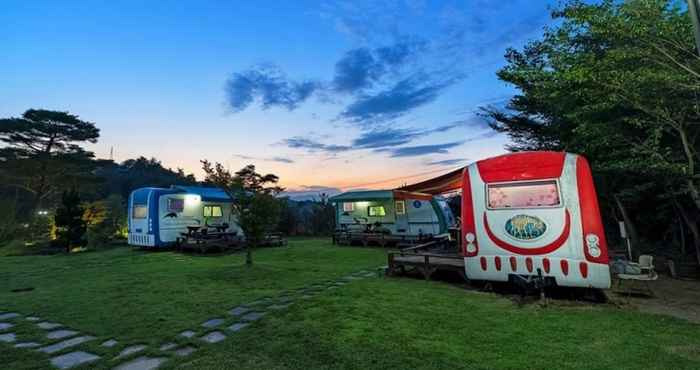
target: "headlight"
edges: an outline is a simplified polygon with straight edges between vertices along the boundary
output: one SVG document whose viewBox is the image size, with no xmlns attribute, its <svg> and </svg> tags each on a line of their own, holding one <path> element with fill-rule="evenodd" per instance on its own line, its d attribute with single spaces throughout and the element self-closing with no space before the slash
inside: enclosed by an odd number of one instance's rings
<svg viewBox="0 0 700 370">
<path fill-rule="evenodd" d="M 466 247 L 466 251 L 469 253 L 475 253 L 477 250 L 476 245 L 472 243 L 468 243 Z"/>
</svg>

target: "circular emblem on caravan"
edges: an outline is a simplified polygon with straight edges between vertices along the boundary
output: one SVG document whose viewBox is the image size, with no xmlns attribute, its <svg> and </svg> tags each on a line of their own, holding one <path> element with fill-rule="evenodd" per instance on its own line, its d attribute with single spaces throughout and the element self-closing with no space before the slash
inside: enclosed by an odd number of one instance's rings
<svg viewBox="0 0 700 370">
<path fill-rule="evenodd" d="M 508 234 L 514 238 L 527 241 L 537 239 L 545 233 L 546 229 L 545 223 L 537 217 L 528 215 L 524 215 L 517 215 L 509 219 L 505 224 L 505 229 Z"/>
<path fill-rule="evenodd" d="M 417 200 L 414 200 L 413 203 L 414 208 L 421 208 L 422 204 L 421 201 Z"/>
</svg>

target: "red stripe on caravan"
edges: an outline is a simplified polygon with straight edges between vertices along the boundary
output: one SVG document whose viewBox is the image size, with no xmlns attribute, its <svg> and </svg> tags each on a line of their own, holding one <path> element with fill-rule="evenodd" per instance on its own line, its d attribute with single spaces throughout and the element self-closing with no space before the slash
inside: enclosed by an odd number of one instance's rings
<svg viewBox="0 0 700 370">
<path fill-rule="evenodd" d="M 482 256 L 480 259 L 480 262 L 482 270 L 486 271 L 487 269 L 487 261 L 486 257 Z"/>
<path fill-rule="evenodd" d="M 496 269 L 497 271 L 501 271 L 502 263 L 501 265 L 501 260 L 499 256 L 495 256 L 494 260 Z"/>
<path fill-rule="evenodd" d="M 496 237 L 489 225 L 486 212 L 485 211 L 483 217 L 484 223 L 484 227 L 490 239 L 498 246 L 512 253 L 523 255 L 534 255 L 551 253 L 558 249 L 565 243 L 569 236 L 571 223 L 569 211 L 566 208 L 565 215 L 565 223 L 563 231 L 557 239 L 546 245 L 536 248 L 524 248 L 513 245 Z"/>
<path fill-rule="evenodd" d="M 461 242 L 463 247 L 463 255 L 466 257 L 475 257 L 478 253 L 478 240 L 474 239 L 473 243 L 476 249 L 472 252 L 467 252 L 466 245 L 467 247 L 466 236 L 469 232 L 476 237 L 475 219 L 471 184 L 468 166 L 463 170 L 462 177 L 462 207 L 461 211 L 462 227 L 462 238 Z"/>
<path fill-rule="evenodd" d="M 581 274 L 584 279 L 587 278 L 588 274 L 588 266 L 586 262 L 580 262 L 580 264 L 579 265 Z"/>
<path fill-rule="evenodd" d="M 569 269 L 569 268 L 567 260 L 561 260 L 560 263 L 561 268 L 562 272 L 564 275 L 568 275 Z"/>
<path fill-rule="evenodd" d="M 526 267 L 528 271 L 528 272 L 532 272 L 533 268 L 533 263 L 532 258 L 528 257 L 527 259 L 526 257 Z"/>
<path fill-rule="evenodd" d="M 590 167 L 588 162 L 583 156 L 577 156 L 576 165 L 576 173 L 583 235 L 583 247 L 586 260 L 597 263 L 608 264 L 608 250 L 597 198 Z M 600 256 L 594 257 L 589 254 L 585 239 L 587 234 L 594 234 L 598 236 L 599 240 Z"/>
<path fill-rule="evenodd" d="M 545 270 L 545 273 L 549 273 L 550 271 L 550 262 L 548 258 L 544 258 L 542 261 L 544 270 Z"/>
<path fill-rule="evenodd" d="M 516 271 L 517 269 L 517 261 L 515 257 L 513 256 L 512 256 L 509 258 L 510 264 L 512 271 Z"/>
</svg>

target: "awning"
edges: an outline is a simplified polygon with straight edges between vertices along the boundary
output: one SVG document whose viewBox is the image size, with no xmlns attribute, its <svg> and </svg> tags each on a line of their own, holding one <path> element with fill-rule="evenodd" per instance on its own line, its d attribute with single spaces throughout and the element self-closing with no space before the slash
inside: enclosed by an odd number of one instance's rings
<svg viewBox="0 0 700 370">
<path fill-rule="evenodd" d="M 453 171 L 437 177 L 414 184 L 401 187 L 396 189 L 403 191 L 422 193 L 434 195 L 441 194 L 460 189 L 462 184 L 462 174 L 465 167 Z"/>
</svg>

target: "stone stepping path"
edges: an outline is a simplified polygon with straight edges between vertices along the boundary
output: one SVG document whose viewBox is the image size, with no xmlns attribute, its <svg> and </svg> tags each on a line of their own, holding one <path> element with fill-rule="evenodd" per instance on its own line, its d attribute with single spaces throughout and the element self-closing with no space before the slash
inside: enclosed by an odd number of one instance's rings
<svg viewBox="0 0 700 370">
<path fill-rule="evenodd" d="M 219 326 L 225 322 L 226 321 L 222 318 L 213 318 L 201 324 L 202 327 L 209 328 L 213 328 Z"/>
<path fill-rule="evenodd" d="M 174 353 L 176 356 L 183 357 L 189 356 L 191 354 L 196 351 L 196 348 L 188 346 L 187 346 L 175 350 Z"/>
<path fill-rule="evenodd" d="M 77 335 L 78 333 L 77 331 L 69 330 L 57 330 L 49 332 L 46 334 L 47 339 L 61 339 Z"/>
<path fill-rule="evenodd" d="M 116 346 L 118 343 L 118 341 L 114 339 L 110 339 L 100 344 L 100 346 L 110 348 Z"/>
<path fill-rule="evenodd" d="M 58 343 L 43 347 L 39 348 L 38 351 L 43 352 L 48 354 L 52 354 L 63 350 L 70 347 L 76 346 L 91 340 L 95 339 L 95 337 L 89 336 L 80 336 L 63 341 Z"/>
<path fill-rule="evenodd" d="M 0 320 L 8 320 L 20 317 L 20 315 L 19 313 L 11 312 L 10 313 L 6 313 L 0 314 Z"/>
<path fill-rule="evenodd" d="M 155 369 L 167 360 L 167 358 L 152 358 L 143 356 L 127 362 L 114 368 L 114 370 L 150 370 Z"/>
<path fill-rule="evenodd" d="M 234 316 L 239 316 L 248 312 L 252 309 L 249 308 L 244 306 L 238 306 L 240 307 L 236 307 L 230 310 L 229 313 L 230 314 Z"/>
<path fill-rule="evenodd" d="M 202 336 L 200 339 L 208 343 L 217 343 L 226 339 L 226 335 L 219 331 L 215 331 Z"/>
<path fill-rule="evenodd" d="M 123 358 L 142 351 L 146 349 L 148 347 L 145 345 L 132 345 L 123 349 L 114 359 L 118 359 Z"/>
<path fill-rule="evenodd" d="M 232 308 L 227 312 L 231 317 L 215 317 L 203 322 L 200 326 L 206 329 L 214 329 L 226 324 L 225 332 L 232 334 L 244 329 L 253 322 L 262 319 L 270 310 L 281 311 L 288 308 L 298 299 L 310 299 L 326 290 L 337 289 L 354 281 L 378 275 L 370 271 L 363 270 L 340 278 L 281 292 L 277 297 L 267 297 Z M 33 323 L 38 327 L 47 331 L 46 338 L 50 340 L 59 340 L 59 342 L 46 345 L 36 342 L 28 341 L 15 343 L 14 348 L 27 348 L 53 355 L 50 361 L 54 368 L 67 369 L 102 360 L 99 355 L 75 349 L 67 353 L 57 354 L 67 349 L 81 345 L 96 338 L 65 327 L 60 323 L 44 321 L 35 316 L 29 316 L 24 319 Z M 158 368 L 172 356 L 179 357 L 187 357 L 197 351 L 198 346 L 186 345 L 178 346 L 177 342 L 166 342 L 158 348 L 165 356 L 159 357 L 142 356 L 131 359 L 126 358 L 148 349 L 146 344 L 132 344 L 122 349 L 112 361 L 127 360 L 113 368 L 113 370 L 149 370 Z M 207 344 L 220 343 L 228 338 L 221 328 L 201 335 L 195 329 L 180 332 L 176 335 L 189 339 L 196 339 Z M 0 337 L 0 342 L 13 343 L 17 342 L 16 334 L 5 332 L 17 325 L 14 323 L 0 322 L 0 332 L 5 331 Z M 7 321 L 23 316 L 16 312 L 0 312 L 0 320 Z M 100 347 L 112 348 L 120 344 L 117 339 L 113 338 L 101 342 Z M 235 318 L 239 321 L 231 324 L 230 320 Z"/>
<path fill-rule="evenodd" d="M 96 361 L 101 357 L 87 352 L 80 351 L 76 351 L 52 358 L 50 361 L 53 366 L 59 369 L 68 369 L 80 365 Z"/>
<path fill-rule="evenodd" d="M 11 323 L 0 322 L 0 331 L 4 331 L 13 327 L 15 325 Z"/>
<path fill-rule="evenodd" d="M 49 322 L 41 322 L 37 324 L 38 327 L 42 329 L 49 330 L 55 329 L 63 326 L 62 324 Z"/>
</svg>

